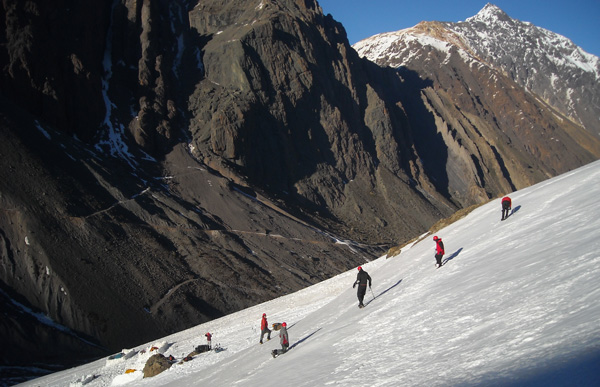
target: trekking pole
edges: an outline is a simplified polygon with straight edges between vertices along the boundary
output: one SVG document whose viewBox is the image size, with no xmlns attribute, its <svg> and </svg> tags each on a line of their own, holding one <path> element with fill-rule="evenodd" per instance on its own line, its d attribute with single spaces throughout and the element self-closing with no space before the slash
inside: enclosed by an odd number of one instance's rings
<svg viewBox="0 0 600 387">
<path fill-rule="evenodd" d="M 368 288 L 371 290 L 371 291 L 373 298 L 374 301 L 375 297 L 371 287 Z"/>
</svg>

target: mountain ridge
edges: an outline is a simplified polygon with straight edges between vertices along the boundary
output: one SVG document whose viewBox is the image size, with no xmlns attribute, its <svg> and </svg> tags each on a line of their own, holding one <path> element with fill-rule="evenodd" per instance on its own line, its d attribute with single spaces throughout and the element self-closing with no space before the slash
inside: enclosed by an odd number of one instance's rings
<svg viewBox="0 0 600 387">
<path fill-rule="evenodd" d="M 452 35 L 455 39 L 440 39 L 462 49 L 476 60 L 487 64 L 500 71 L 526 89 L 540 96 L 540 98 L 598 137 L 600 133 L 600 125 L 598 121 L 597 102 L 600 98 L 600 59 L 592 54 L 587 53 L 565 37 L 529 23 L 510 18 L 505 12 L 489 2 L 478 14 L 462 22 L 425 22 L 414 27 L 369 38 L 355 44 L 357 51 L 379 63 L 394 67 L 404 65 L 406 55 L 401 53 L 391 54 L 392 50 L 391 46 L 395 40 L 430 37 L 435 39 L 436 35 L 423 28 L 430 23 L 434 23 L 440 31 L 445 29 L 444 33 L 437 35 L 442 37 Z M 398 56 L 395 61 L 390 56 Z M 373 52 L 375 46 L 381 47 Z M 432 45 L 425 41 L 424 45 Z"/>
</svg>

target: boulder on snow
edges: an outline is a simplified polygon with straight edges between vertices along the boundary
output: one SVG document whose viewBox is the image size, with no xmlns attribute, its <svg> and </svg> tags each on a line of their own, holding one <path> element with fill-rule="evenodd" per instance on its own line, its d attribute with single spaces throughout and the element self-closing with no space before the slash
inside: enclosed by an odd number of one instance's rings
<svg viewBox="0 0 600 387">
<path fill-rule="evenodd" d="M 161 354 L 157 354 L 150 357 L 147 361 L 145 365 L 143 370 L 144 378 L 149 377 L 153 377 L 170 368 L 172 364 L 170 360 Z"/>
</svg>

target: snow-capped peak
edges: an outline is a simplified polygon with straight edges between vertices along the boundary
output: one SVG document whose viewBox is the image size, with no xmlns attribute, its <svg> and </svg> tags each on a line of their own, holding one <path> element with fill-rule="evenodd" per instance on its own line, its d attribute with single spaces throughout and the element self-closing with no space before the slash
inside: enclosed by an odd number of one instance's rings
<svg viewBox="0 0 600 387">
<path fill-rule="evenodd" d="M 475 16 L 466 19 L 466 22 L 483 22 L 487 24 L 493 24 L 497 21 L 508 21 L 512 20 L 506 13 L 497 6 L 488 2 Z"/>
<path fill-rule="evenodd" d="M 538 26 L 512 18 L 495 5 L 489 3 L 475 15 L 462 22 L 426 22 L 400 32 L 374 36 L 353 45 L 358 53 L 381 65 L 396 67 L 401 66 L 410 66 L 411 62 L 428 55 L 431 47 L 442 53 L 458 52 L 466 62 L 476 61 L 493 68 L 508 76 L 527 90 L 536 94 L 551 105 L 594 133 L 600 136 L 600 129 L 597 118 L 600 113 L 600 108 L 597 102 L 600 95 L 600 59 L 586 52 L 567 38 Z M 452 51 L 455 46 L 458 51 Z"/>
</svg>

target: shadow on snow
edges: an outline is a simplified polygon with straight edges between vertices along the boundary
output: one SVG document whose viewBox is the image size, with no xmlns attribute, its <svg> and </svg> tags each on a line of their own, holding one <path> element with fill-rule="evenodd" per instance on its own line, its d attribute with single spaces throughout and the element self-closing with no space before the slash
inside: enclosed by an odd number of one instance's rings
<svg viewBox="0 0 600 387">
<path fill-rule="evenodd" d="M 402 279 L 399 280 L 399 281 L 387 289 L 380 293 L 376 296 L 375 297 L 373 293 L 373 299 L 365 303 L 365 306 L 369 305 L 370 303 L 376 299 L 389 291 L 400 284 L 402 281 Z M 372 288 L 371 291 L 372 292 Z"/>
<path fill-rule="evenodd" d="M 458 250 L 448 257 L 442 262 L 442 266 L 446 264 L 449 261 L 453 259 L 457 256 L 462 252 L 463 248 L 462 247 L 458 249 Z"/>
<path fill-rule="evenodd" d="M 298 345 L 302 343 L 308 339 L 322 329 L 323 328 L 320 328 L 315 331 L 301 339 L 292 345 L 288 350 L 288 351 L 294 348 Z"/>
</svg>

